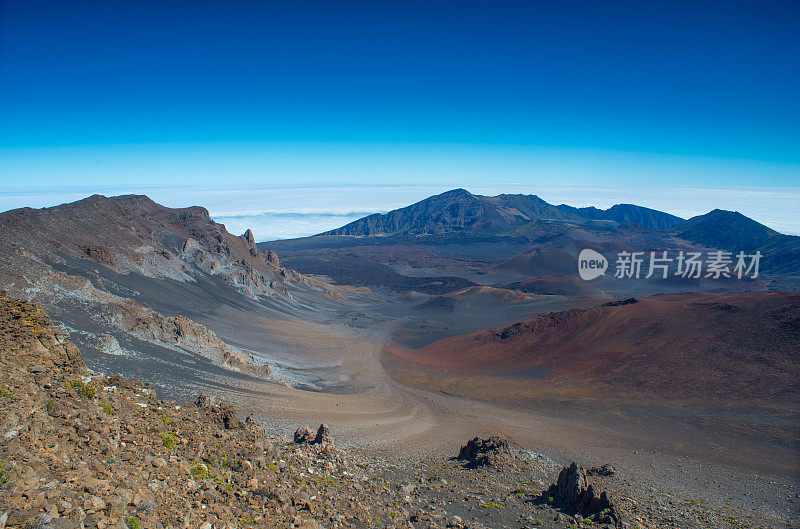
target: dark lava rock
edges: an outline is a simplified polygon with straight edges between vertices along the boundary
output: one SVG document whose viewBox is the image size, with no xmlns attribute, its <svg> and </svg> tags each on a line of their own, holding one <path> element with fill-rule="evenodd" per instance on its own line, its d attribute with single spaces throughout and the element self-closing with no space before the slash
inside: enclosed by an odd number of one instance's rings
<svg viewBox="0 0 800 529">
<path fill-rule="evenodd" d="M 200 410 L 205 412 L 212 420 L 226 429 L 239 429 L 244 428 L 244 424 L 240 419 L 234 408 L 226 404 L 220 404 L 214 397 L 201 394 L 195 399 L 195 404 Z"/>
<path fill-rule="evenodd" d="M 594 476 L 612 476 L 617 472 L 613 466 L 605 464 L 600 467 L 592 467 L 587 471 L 587 475 Z"/>
<path fill-rule="evenodd" d="M 569 513 L 575 513 L 598 523 L 612 524 L 616 527 L 621 527 L 621 521 L 608 493 L 603 490 L 598 496 L 592 484 L 588 484 L 585 471 L 573 461 L 570 466 L 564 468 L 560 471 L 557 483 L 550 486 L 543 496 L 552 498 L 556 504 Z"/>
<path fill-rule="evenodd" d="M 456 459 L 465 461 L 468 468 L 477 468 L 483 466 L 495 466 L 505 460 L 511 459 L 510 442 L 506 438 L 499 436 L 492 436 L 487 439 L 474 438 L 465 445 L 461 447 L 459 454 Z"/>
<path fill-rule="evenodd" d="M 231 407 L 226 405 L 221 408 L 218 413 L 223 426 L 227 429 L 238 429 L 243 428 L 243 424 L 238 415 L 236 411 Z"/>
<path fill-rule="evenodd" d="M 86 245 L 81 247 L 81 249 L 87 257 L 99 263 L 113 267 L 115 266 L 115 260 L 113 252 L 111 249 L 105 246 L 100 246 Z"/>
<path fill-rule="evenodd" d="M 309 428 L 305 427 L 300 427 L 295 431 L 294 436 L 294 443 L 300 444 L 301 443 L 311 443 L 314 441 L 315 437 L 313 433 Z"/>
<path fill-rule="evenodd" d="M 198 408 L 209 408 L 215 406 L 215 400 L 213 397 L 204 395 L 205 394 L 200 394 L 196 397 L 195 404 Z"/>
<path fill-rule="evenodd" d="M 319 427 L 314 440 L 315 443 L 333 443 L 333 439 L 330 434 L 329 427 L 323 423 Z"/>
<path fill-rule="evenodd" d="M 603 307 L 608 307 L 621 306 L 633 304 L 640 302 L 637 298 L 630 297 L 632 298 L 626 298 L 624 299 L 611 301 L 599 306 Z"/>
<path fill-rule="evenodd" d="M 318 429 L 316 435 L 308 427 L 301 427 L 296 430 L 294 434 L 294 443 L 301 444 L 299 443 L 316 444 L 333 444 L 333 439 L 330 433 L 329 427 L 325 424 L 321 424 Z"/>
</svg>

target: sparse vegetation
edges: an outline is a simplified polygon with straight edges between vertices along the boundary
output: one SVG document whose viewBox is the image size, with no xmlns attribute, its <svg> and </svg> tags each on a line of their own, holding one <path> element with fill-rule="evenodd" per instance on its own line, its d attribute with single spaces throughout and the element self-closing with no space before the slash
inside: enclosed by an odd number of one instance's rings
<svg viewBox="0 0 800 529">
<path fill-rule="evenodd" d="M 209 477 L 209 472 L 207 466 L 201 463 L 197 463 L 191 467 L 190 472 L 191 475 L 197 478 L 204 479 Z"/>
<path fill-rule="evenodd" d="M 172 449 L 177 445 L 178 440 L 174 434 L 170 433 L 165 433 L 163 432 L 158 434 L 162 441 L 164 447 L 168 449 Z"/>
<path fill-rule="evenodd" d="M 101 402 L 99 405 L 106 415 L 113 415 L 115 412 L 114 408 L 109 404 L 108 403 Z"/>
<path fill-rule="evenodd" d="M 255 519 L 250 515 L 245 515 L 240 518 L 239 521 L 241 525 L 256 525 L 257 523 Z"/>
<path fill-rule="evenodd" d="M 4 486 L 10 482 L 10 475 L 7 469 L 5 469 L 4 465 L 1 460 L 0 463 L 0 486 Z"/>
<path fill-rule="evenodd" d="M 242 463 L 235 458 L 229 458 L 227 453 L 223 453 L 219 466 L 227 468 L 232 469 L 238 468 Z"/>
<path fill-rule="evenodd" d="M 68 382 L 68 386 L 74 388 L 80 397 L 88 399 L 93 399 L 96 394 L 96 387 L 90 383 L 86 383 L 79 379 Z"/>
<path fill-rule="evenodd" d="M 141 529 L 141 526 L 139 520 L 135 517 L 130 517 L 125 520 L 126 526 L 127 524 L 128 529 Z"/>
</svg>

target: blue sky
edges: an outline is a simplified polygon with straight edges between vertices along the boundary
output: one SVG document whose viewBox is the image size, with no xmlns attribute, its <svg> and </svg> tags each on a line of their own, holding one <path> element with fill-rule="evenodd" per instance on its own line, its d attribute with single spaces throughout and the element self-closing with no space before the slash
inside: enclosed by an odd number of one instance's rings
<svg viewBox="0 0 800 529">
<path fill-rule="evenodd" d="M 796 2 L 414 2 L 70 1 L 5 0 L 0 3 L 0 186 L 161 184 L 224 185 L 228 183 L 331 185 L 346 182 L 476 185 L 487 182 L 528 182 L 533 193 L 537 184 L 625 185 L 800 186 L 800 4 Z"/>
</svg>

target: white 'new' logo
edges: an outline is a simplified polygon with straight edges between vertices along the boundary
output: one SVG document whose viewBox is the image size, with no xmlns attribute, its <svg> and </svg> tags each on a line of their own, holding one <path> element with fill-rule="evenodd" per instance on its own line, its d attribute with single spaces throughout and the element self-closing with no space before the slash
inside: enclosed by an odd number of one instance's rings
<svg viewBox="0 0 800 529">
<path fill-rule="evenodd" d="M 591 249 L 583 249 L 580 253 L 578 259 L 578 270 L 581 278 L 588 281 L 596 278 L 604 274 L 608 267 L 608 261 L 603 255 Z"/>
</svg>

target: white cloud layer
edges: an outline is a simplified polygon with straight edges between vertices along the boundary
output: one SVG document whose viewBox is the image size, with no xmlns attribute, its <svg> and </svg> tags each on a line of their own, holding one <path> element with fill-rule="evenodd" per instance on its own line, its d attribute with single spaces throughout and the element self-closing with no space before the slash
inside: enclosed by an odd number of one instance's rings
<svg viewBox="0 0 800 529">
<path fill-rule="evenodd" d="M 21 207 L 44 207 L 72 201 L 97 193 L 109 196 L 129 193 L 146 194 L 156 201 L 170 207 L 200 205 L 207 208 L 215 220 L 225 224 L 230 232 L 240 234 L 250 227 L 259 241 L 307 236 L 340 226 L 371 213 L 390 211 L 458 185 L 376 185 L 358 186 L 238 186 L 220 187 L 160 186 L 0 187 L 0 211 Z M 668 212 L 686 218 L 718 208 L 738 211 L 783 233 L 800 235 L 800 187 L 781 187 L 623 186 L 619 185 L 603 186 L 548 184 L 517 182 L 488 182 L 484 184 L 463 186 L 475 194 L 521 193 L 538 195 L 549 203 L 606 208 L 619 203 L 632 203 Z"/>
</svg>

